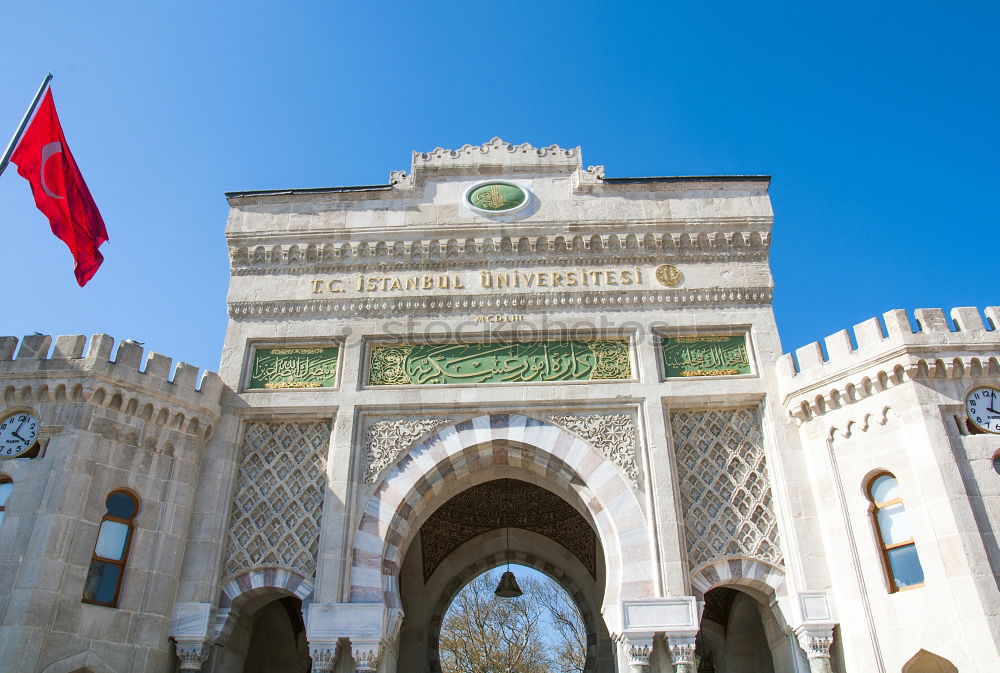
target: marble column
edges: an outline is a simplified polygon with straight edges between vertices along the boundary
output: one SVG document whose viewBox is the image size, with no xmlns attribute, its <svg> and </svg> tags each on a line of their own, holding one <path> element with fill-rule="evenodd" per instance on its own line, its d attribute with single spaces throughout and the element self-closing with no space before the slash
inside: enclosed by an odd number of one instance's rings
<svg viewBox="0 0 1000 673">
<path fill-rule="evenodd" d="M 377 671 L 380 658 L 381 658 L 382 646 L 382 642 L 368 642 L 364 641 L 356 642 L 352 641 L 352 652 L 355 673 L 374 673 Z"/>
<path fill-rule="evenodd" d="M 830 653 L 833 637 L 833 627 L 802 626 L 796 629 L 795 633 L 800 645 L 807 655 L 811 673 L 833 673 L 830 659 Z"/>
<path fill-rule="evenodd" d="M 681 636 L 674 636 L 668 635 L 667 642 L 671 656 L 671 662 L 674 669 L 674 673 L 695 673 L 694 661 L 695 641 L 695 636 L 686 634 Z"/>
<path fill-rule="evenodd" d="M 204 641 L 200 640 L 176 640 L 175 649 L 180 671 L 201 671 L 202 666 L 207 659 L 211 647 Z"/>
<path fill-rule="evenodd" d="M 626 636 L 622 638 L 621 643 L 629 664 L 632 673 L 648 673 L 650 669 L 650 657 L 652 653 L 652 633 L 647 637 L 638 637 Z"/>
<path fill-rule="evenodd" d="M 330 673 L 334 670 L 334 666 L 336 657 L 336 643 L 324 643 L 322 644 L 311 644 L 309 649 L 312 662 L 311 673 Z"/>
</svg>

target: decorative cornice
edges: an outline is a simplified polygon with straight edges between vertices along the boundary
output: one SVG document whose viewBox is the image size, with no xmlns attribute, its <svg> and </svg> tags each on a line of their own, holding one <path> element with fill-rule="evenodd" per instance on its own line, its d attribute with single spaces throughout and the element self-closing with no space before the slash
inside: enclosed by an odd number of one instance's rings
<svg viewBox="0 0 1000 673">
<path fill-rule="evenodd" d="M 237 236 L 230 237 L 231 271 L 233 275 L 260 275 L 276 273 L 297 273 L 342 272 L 347 268 L 358 270 L 373 268 L 386 269 L 428 268 L 428 264 L 441 264 L 442 268 L 469 265 L 479 268 L 483 262 L 515 261 L 520 265 L 616 262 L 649 263 L 683 260 L 697 261 L 766 260 L 770 241 L 770 232 L 759 227 L 770 228 L 771 217 L 739 218 L 728 224 L 747 228 L 743 231 L 616 233 L 594 233 L 588 235 L 454 238 L 446 239 L 331 241 L 324 237 L 298 235 L 299 242 L 271 243 L 275 237 L 260 238 Z M 683 222 L 688 227 L 695 223 Z"/>
<path fill-rule="evenodd" d="M 380 473 L 395 461 L 400 454 L 411 446 L 422 436 L 451 421 L 443 418 L 426 419 L 378 420 L 370 422 L 367 427 L 365 449 L 365 467 L 364 482 L 372 484 L 376 482 Z"/>
<path fill-rule="evenodd" d="M 551 415 L 547 417 L 549 421 L 561 426 L 579 436 L 600 451 L 603 456 L 617 465 L 624 473 L 634 488 L 638 483 L 639 471 L 636 459 L 636 425 L 632 414 L 612 414 L 568 415 Z"/>
<path fill-rule="evenodd" d="M 233 320 L 317 317 L 378 317 L 450 314 L 456 311 L 475 312 L 499 312 L 539 310 L 631 310 L 693 306 L 770 305 L 773 289 L 766 287 L 728 288 L 702 288 L 624 292 L 608 291 L 533 293 L 485 295 L 413 296 L 390 298 L 377 297 L 246 302 L 230 302 L 229 315 Z"/>
<path fill-rule="evenodd" d="M 838 409 L 847 407 L 910 381 L 931 381 L 973 379 L 1000 377 L 1000 357 L 983 352 L 982 356 L 950 356 L 946 354 L 948 347 L 918 347 L 908 346 L 888 355 L 864 368 L 841 372 L 839 376 L 830 376 L 825 380 L 786 395 L 784 402 L 790 416 L 800 423 L 804 423 Z M 929 351 L 941 357 L 921 357 L 918 351 Z"/>
</svg>

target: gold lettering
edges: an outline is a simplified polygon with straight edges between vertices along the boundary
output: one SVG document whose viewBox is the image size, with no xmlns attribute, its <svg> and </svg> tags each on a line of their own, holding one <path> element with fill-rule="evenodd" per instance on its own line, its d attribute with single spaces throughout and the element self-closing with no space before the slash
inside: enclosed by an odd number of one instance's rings
<svg viewBox="0 0 1000 673">
<path fill-rule="evenodd" d="M 607 284 L 612 285 L 618 285 L 615 272 L 610 270 L 605 271 L 606 280 Z"/>
<path fill-rule="evenodd" d="M 313 288 L 313 293 L 322 293 L 322 288 L 323 280 L 312 280 Z"/>
<path fill-rule="evenodd" d="M 386 291 L 388 282 L 391 279 L 387 277 L 382 277 L 380 280 L 380 287 L 381 291 Z"/>
<path fill-rule="evenodd" d="M 418 289 L 419 283 L 419 277 L 408 277 L 406 280 L 406 290 L 413 290 Z"/>
<path fill-rule="evenodd" d="M 581 270 L 582 285 L 584 286 L 588 286 L 589 284 L 589 275 L 587 271 L 585 270 Z"/>
<path fill-rule="evenodd" d="M 548 278 L 547 274 L 543 273 L 539 273 L 537 279 L 537 283 L 538 287 L 548 287 Z"/>
<path fill-rule="evenodd" d="M 577 271 L 570 271 L 566 273 L 567 282 L 566 285 L 572 287 L 578 285 L 577 276 Z"/>
<path fill-rule="evenodd" d="M 485 322 L 486 318 L 483 316 L 477 316 L 476 318 L 476 322 Z"/>
<path fill-rule="evenodd" d="M 357 290 L 359 291 L 363 291 L 364 277 L 359 275 L 357 285 Z"/>
<path fill-rule="evenodd" d="M 557 287 L 562 286 L 563 274 L 558 272 L 554 272 L 551 274 L 552 282 L 552 287 Z"/>
<path fill-rule="evenodd" d="M 493 282 L 492 273 L 489 271 L 481 271 L 480 274 L 481 287 L 488 288 L 492 287 Z"/>
<path fill-rule="evenodd" d="M 497 282 L 497 288 L 502 288 L 510 287 L 510 276 L 507 274 L 497 274 L 496 278 Z"/>
<path fill-rule="evenodd" d="M 401 290 L 402 286 L 398 277 L 394 277 L 391 284 L 389 288 L 391 290 Z"/>
<path fill-rule="evenodd" d="M 627 270 L 620 271 L 621 279 L 621 285 L 629 285 L 633 284 L 632 276 L 631 271 Z"/>
<path fill-rule="evenodd" d="M 422 289 L 428 290 L 433 289 L 434 284 L 434 280 L 432 276 L 423 276 Z"/>
<path fill-rule="evenodd" d="M 328 291 L 332 293 L 340 293 L 344 292 L 344 289 L 340 287 L 335 287 L 335 285 L 339 285 L 343 282 L 338 279 L 333 279 L 328 282 L 327 287 Z"/>
<path fill-rule="evenodd" d="M 597 270 L 588 272 L 594 285 L 599 286 L 601 285 L 601 276 L 604 272 Z"/>
<path fill-rule="evenodd" d="M 445 275 L 437 275 L 437 287 L 441 289 L 448 289 L 450 285 L 450 280 L 449 276 Z"/>
<path fill-rule="evenodd" d="M 366 279 L 365 288 L 366 291 L 375 291 L 377 288 L 377 283 L 378 279 L 369 278 Z"/>
<path fill-rule="evenodd" d="M 638 268 L 635 269 L 636 275 L 636 283 L 641 285 L 643 283 L 641 270 Z"/>
<path fill-rule="evenodd" d="M 460 276 L 456 275 L 453 279 L 453 287 L 456 289 L 465 289 Z"/>
</svg>

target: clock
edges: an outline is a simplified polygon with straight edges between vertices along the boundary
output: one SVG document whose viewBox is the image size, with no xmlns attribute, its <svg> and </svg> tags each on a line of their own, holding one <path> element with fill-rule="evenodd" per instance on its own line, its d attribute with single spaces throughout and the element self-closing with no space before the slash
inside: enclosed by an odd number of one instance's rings
<svg viewBox="0 0 1000 673">
<path fill-rule="evenodd" d="M 971 390 L 966 397 L 966 410 L 969 420 L 979 429 L 986 432 L 1000 434 L 1000 390 L 991 386 L 979 386 Z"/>
<path fill-rule="evenodd" d="M 40 428 L 40 419 L 30 412 L 21 410 L 8 413 L 0 417 L 0 459 L 17 458 L 30 450 L 35 444 Z"/>
</svg>

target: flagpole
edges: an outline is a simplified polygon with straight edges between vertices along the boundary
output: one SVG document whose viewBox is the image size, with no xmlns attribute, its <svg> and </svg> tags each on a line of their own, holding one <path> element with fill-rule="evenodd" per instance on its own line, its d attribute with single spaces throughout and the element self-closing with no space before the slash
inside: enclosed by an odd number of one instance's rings
<svg viewBox="0 0 1000 673">
<path fill-rule="evenodd" d="M 24 131 L 44 92 L 47 86 L 53 77 L 52 73 L 47 74 L 35 95 L 20 124 L 11 139 L 0 161 L 0 176 L 9 164 L 10 158 Z"/>
</svg>

